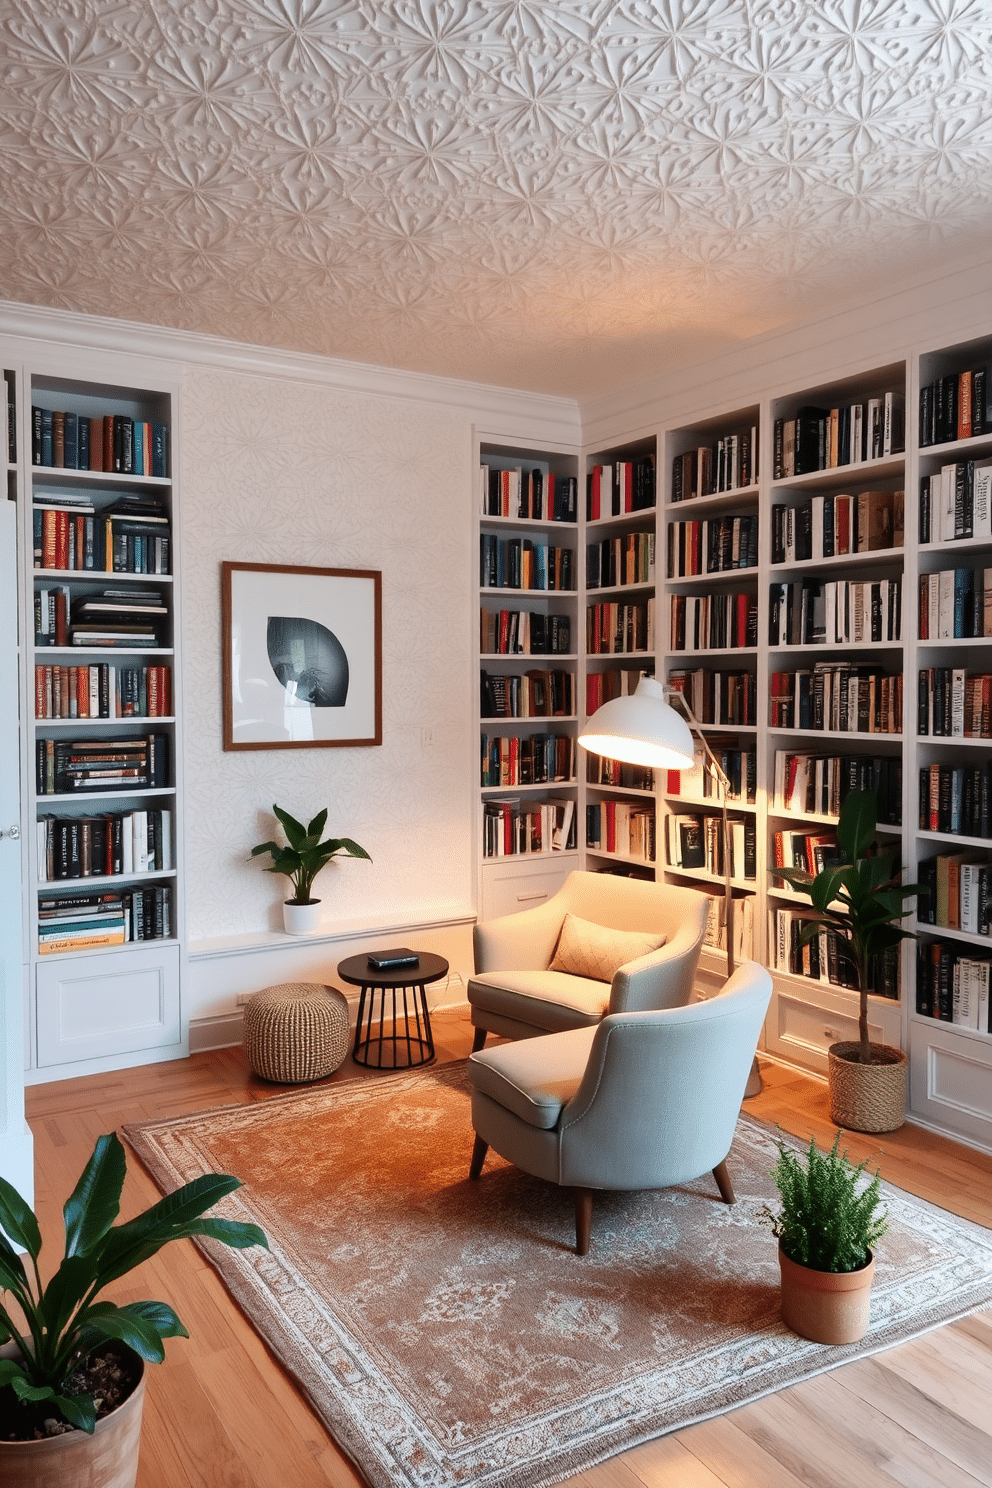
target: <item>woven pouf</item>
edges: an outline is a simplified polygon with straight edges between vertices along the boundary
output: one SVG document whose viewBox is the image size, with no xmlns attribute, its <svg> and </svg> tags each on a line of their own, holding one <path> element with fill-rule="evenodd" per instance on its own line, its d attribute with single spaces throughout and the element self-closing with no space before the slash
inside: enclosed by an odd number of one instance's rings
<svg viewBox="0 0 992 1488">
<path fill-rule="evenodd" d="M 271 987 L 254 994 L 244 1006 L 243 1045 L 248 1063 L 257 1075 L 273 1082 L 298 1083 L 319 1079 L 335 1071 L 343 1061 L 349 1049 L 349 1023 L 347 999 L 339 990 L 316 984 L 294 983 Z"/>
</svg>

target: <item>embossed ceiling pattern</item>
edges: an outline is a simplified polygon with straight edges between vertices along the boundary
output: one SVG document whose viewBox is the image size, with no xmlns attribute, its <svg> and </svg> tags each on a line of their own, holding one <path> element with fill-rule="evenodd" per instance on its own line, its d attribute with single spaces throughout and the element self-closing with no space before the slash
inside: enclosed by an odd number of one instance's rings
<svg viewBox="0 0 992 1488">
<path fill-rule="evenodd" d="M 217 334 L 251 342 L 573 395 L 620 383 L 789 319 L 819 301 L 850 301 L 987 241 L 992 173 L 992 7 L 984 0 L 250 0 L 0 0 L 0 293 L 12 299 Z"/>
</svg>

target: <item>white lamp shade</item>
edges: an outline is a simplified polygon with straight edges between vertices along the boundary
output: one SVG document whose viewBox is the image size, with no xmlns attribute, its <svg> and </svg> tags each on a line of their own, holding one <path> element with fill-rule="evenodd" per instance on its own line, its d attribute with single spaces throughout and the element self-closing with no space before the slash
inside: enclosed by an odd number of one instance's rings
<svg viewBox="0 0 992 1488">
<path fill-rule="evenodd" d="M 663 686 L 655 677 L 641 677 L 634 695 L 609 700 L 593 714 L 578 737 L 578 743 L 591 752 L 625 762 L 653 768 L 690 769 L 694 762 L 694 747 L 689 725 L 666 701 Z"/>
</svg>

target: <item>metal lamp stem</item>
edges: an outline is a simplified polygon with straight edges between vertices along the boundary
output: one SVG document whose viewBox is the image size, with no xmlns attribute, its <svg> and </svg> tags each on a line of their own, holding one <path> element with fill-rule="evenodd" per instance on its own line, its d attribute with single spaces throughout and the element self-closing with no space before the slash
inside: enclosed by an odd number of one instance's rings
<svg viewBox="0 0 992 1488">
<path fill-rule="evenodd" d="M 727 971 L 728 979 L 735 970 L 734 950 L 734 916 L 730 869 L 731 856 L 730 847 L 730 834 L 727 804 L 730 782 L 707 740 L 700 724 L 683 692 L 673 687 L 667 687 L 670 696 L 678 698 L 693 732 L 700 741 L 709 761 L 712 772 L 720 786 L 723 842 L 723 859 L 725 890 L 727 950 Z"/>
</svg>

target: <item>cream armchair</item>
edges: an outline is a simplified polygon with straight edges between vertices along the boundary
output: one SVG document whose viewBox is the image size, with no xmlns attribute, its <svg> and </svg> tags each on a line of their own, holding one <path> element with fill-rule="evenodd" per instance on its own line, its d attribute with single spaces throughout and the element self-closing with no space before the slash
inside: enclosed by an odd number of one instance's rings
<svg viewBox="0 0 992 1488">
<path fill-rule="evenodd" d="M 551 899 L 538 907 L 477 924 L 474 933 L 476 975 L 469 981 L 468 996 L 475 1033 L 474 1050 L 481 1049 L 489 1032 L 515 1039 L 597 1025 L 606 1014 L 679 1006 L 689 1002 L 706 924 L 709 896 L 697 890 L 575 870 Z M 664 936 L 664 945 L 623 963 L 605 979 L 549 969 L 567 913 L 607 930 Z"/>
<path fill-rule="evenodd" d="M 575 1191 L 576 1253 L 585 1255 L 589 1246 L 594 1191 L 651 1189 L 674 1186 L 712 1172 L 725 1203 L 735 1202 L 726 1162 L 772 987 L 770 972 L 750 961 L 738 969 L 714 998 L 683 1007 L 608 1015 L 598 1026 L 524 1040 L 473 1053 L 468 1060 L 475 1141 L 469 1177 L 479 1178 L 489 1146 L 525 1172 Z"/>
</svg>

